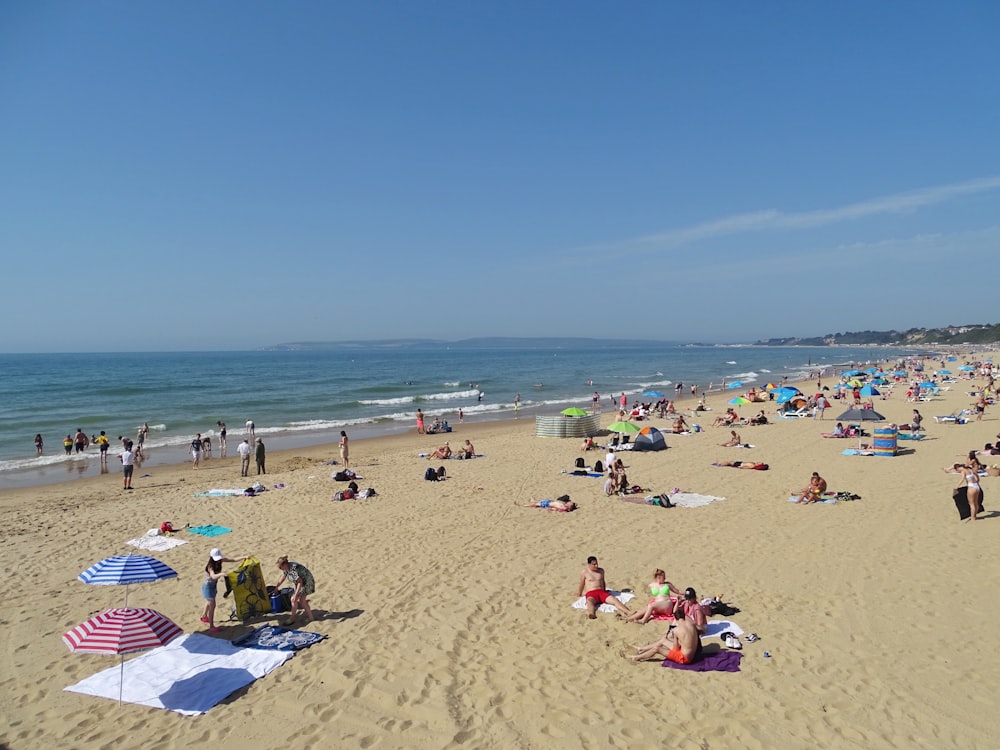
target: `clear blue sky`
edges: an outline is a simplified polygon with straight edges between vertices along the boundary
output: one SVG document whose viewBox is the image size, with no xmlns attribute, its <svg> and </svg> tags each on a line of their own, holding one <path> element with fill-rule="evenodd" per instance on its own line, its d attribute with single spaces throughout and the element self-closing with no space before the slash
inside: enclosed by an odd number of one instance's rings
<svg viewBox="0 0 1000 750">
<path fill-rule="evenodd" d="M 0 3 L 0 247 L 2 251 L 0 352 L 241 349 L 289 341 L 373 338 L 562 335 L 713 341 L 998 321 L 994 280 L 1000 239 L 1000 2 L 510 2 L 51 2 Z"/>
</svg>

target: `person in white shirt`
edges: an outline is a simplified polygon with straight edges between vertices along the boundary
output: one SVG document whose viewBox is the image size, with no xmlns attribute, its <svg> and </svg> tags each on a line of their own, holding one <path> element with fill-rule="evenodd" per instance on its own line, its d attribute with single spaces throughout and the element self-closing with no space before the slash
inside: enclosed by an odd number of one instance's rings
<svg viewBox="0 0 1000 750">
<path fill-rule="evenodd" d="M 250 457 L 253 450 L 247 439 L 245 437 L 238 447 L 237 451 L 241 459 L 241 477 L 248 477 L 249 469 Z"/>
</svg>

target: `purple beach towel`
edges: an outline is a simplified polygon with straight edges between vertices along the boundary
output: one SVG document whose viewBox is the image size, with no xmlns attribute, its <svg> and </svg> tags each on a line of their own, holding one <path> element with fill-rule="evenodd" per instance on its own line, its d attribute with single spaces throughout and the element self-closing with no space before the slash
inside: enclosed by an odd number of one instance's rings
<svg viewBox="0 0 1000 750">
<path fill-rule="evenodd" d="M 683 665 L 665 659 L 662 664 L 663 667 L 690 671 L 703 672 L 713 671 L 740 672 L 740 661 L 743 654 L 736 651 L 720 651 L 713 653 L 705 654 L 701 660 L 692 664 Z"/>
</svg>

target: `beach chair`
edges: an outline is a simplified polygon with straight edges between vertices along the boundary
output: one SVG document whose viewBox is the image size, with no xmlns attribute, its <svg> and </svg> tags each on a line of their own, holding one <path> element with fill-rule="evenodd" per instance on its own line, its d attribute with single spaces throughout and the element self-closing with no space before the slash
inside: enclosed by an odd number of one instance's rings
<svg viewBox="0 0 1000 750">
<path fill-rule="evenodd" d="M 812 411 L 809 407 L 803 406 L 796 410 L 784 411 L 779 414 L 784 418 L 793 418 L 812 417 Z"/>
</svg>

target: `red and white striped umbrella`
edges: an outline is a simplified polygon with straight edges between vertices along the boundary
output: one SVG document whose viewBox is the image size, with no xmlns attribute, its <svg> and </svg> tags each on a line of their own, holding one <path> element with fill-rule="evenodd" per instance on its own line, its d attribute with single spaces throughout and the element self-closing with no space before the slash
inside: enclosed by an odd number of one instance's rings
<svg viewBox="0 0 1000 750">
<path fill-rule="evenodd" d="M 105 611 L 87 620 L 63 635 L 63 639 L 71 651 L 88 653 L 115 654 L 121 655 L 119 704 L 121 703 L 124 680 L 124 654 L 162 646 L 182 634 L 181 628 L 163 614 L 149 608 L 118 608 Z"/>
<path fill-rule="evenodd" d="M 63 635 L 63 640 L 72 651 L 88 653 L 125 654 L 165 645 L 184 632 L 173 621 L 157 611 L 146 608 L 118 608 L 105 611 L 87 620 Z"/>
</svg>

